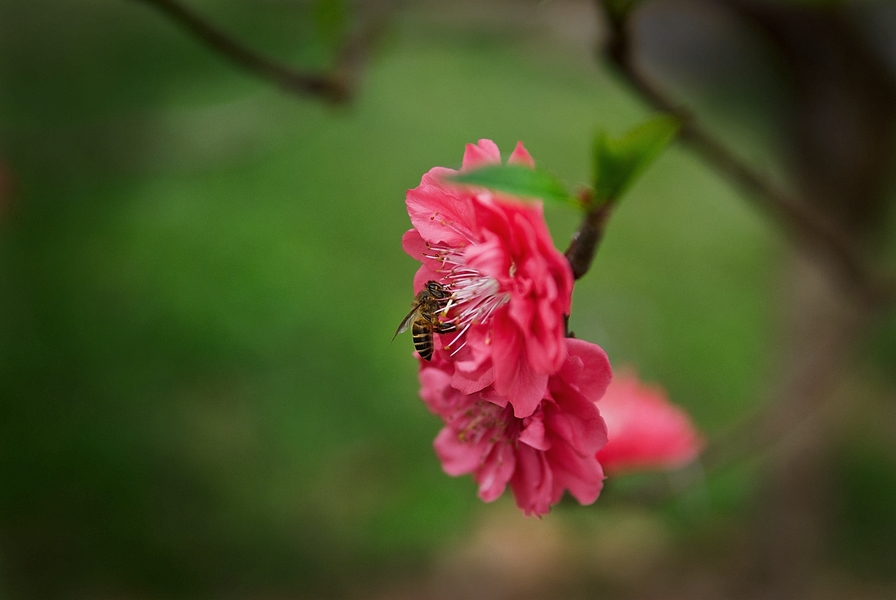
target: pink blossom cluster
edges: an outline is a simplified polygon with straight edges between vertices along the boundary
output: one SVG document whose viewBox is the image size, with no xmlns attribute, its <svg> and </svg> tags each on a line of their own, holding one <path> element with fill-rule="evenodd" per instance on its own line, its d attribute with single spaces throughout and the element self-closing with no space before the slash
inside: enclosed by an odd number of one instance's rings
<svg viewBox="0 0 896 600">
<path fill-rule="evenodd" d="M 402 237 L 404 251 L 422 263 L 413 280 L 416 292 L 435 280 L 449 293 L 437 318 L 454 326 L 452 332 L 434 335 L 432 360 L 420 359 L 421 396 L 431 411 L 445 422 L 434 444 L 445 471 L 451 475 L 473 474 L 483 501 L 498 499 L 509 484 L 518 505 L 526 514 L 543 515 L 568 491 L 582 504 L 594 503 L 603 485 L 604 469 L 620 459 L 620 464 L 664 466 L 669 458 L 661 454 L 646 462 L 637 450 L 661 447 L 642 444 L 638 426 L 622 419 L 619 431 L 634 435 L 634 459 L 623 441 L 616 440 L 599 408 L 611 379 L 610 362 L 598 345 L 566 337 L 565 321 L 570 310 L 573 281 L 572 271 L 564 255 L 555 248 L 543 216 L 541 204 L 451 182 L 452 169 L 435 167 L 423 176 L 420 186 L 408 191 L 406 203 L 413 228 Z M 501 163 L 499 149 L 491 140 L 467 146 L 460 171 Z M 534 167 L 534 161 L 520 142 L 507 162 Z M 681 462 L 696 455 L 697 438 L 693 433 L 690 455 L 681 450 L 674 458 Z M 652 422 L 649 407 L 634 421 Z"/>
</svg>

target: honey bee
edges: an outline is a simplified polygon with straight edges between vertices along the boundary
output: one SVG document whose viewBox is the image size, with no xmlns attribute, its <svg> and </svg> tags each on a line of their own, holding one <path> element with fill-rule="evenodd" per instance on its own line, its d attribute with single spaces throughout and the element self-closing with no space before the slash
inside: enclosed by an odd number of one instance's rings
<svg viewBox="0 0 896 600">
<path fill-rule="evenodd" d="M 450 293 L 442 284 L 431 280 L 426 283 L 424 289 L 417 294 L 412 309 L 397 328 L 394 338 L 411 326 L 413 342 L 416 350 L 420 357 L 427 361 L 431 360 L 433 352 L 433 333 L 445 334 L 455 331 L 457 327 L 453 323 L 440 321 L 439 313 L 444 311 L 450 299 Z"/>
</svg>

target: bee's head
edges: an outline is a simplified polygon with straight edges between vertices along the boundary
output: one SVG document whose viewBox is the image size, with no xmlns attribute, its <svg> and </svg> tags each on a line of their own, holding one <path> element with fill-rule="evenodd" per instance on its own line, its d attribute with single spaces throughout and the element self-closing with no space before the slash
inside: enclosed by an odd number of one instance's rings
<svg viewBox="0 0 896 600">
<path fill-rule="evenodd" d="M 435 298 L 439 299 L 446 298 L 450 296 L 450 294 L 446 288 L 441 284 L 436 281 L 432 280 L 426 283 L 425 286 L 428 292 Z"/>
</svg>

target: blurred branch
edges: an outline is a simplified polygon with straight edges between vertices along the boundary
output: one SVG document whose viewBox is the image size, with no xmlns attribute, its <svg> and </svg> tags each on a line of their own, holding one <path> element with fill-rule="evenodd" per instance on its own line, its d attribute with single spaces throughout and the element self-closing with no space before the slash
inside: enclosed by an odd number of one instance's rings
<svg viewBox="0 0 896 600">
<path fill-rule="evenodd" d="M 609 35 L 604 48 L 605 55 L 634 89 L 654 108 L 679 118 L 683 124 L 678 137 L 693 149 L 707 162 L 745 191 L 757 205 L 776 220 L 786 233 L 819 253 L 834 276 L 855 287 L 860 297 L 872 307 L 888 306 L 896 302 L 896 282 L 891 278 L 883 278 L 871 268 L 869 259 L 859 250 L 853 239 L 806 203 L 787 194 L 738 157 L 724 143 L 700 126 L 693 114 L 672 100 L 641 72 L 634 60 L 629 25 L 633 2 L 622 0 L 596 0 L 609 26 Z"/>
<path fill-rule="evenodd" d="M 261 54 L 243 44 L 208 22 L 200 15 L 175 0 L 137 0 L 152 5 L 210 48 L 244 70 L 273 83 L 290 93 L 298 95 L 317 96 L 330 102 L 338 103 L 348 101 L 355 91 L 356 83 L 375 27 L 366 27 L 358 34 L 349 39 L 339 57 L 336 67 L 326 72 L 310 72 L 300 71 Z"/>
<path fill-rule="evenodd" d="M 826 281 L 839 283 L 841 292 L 851 293 L 863 301 L 842 311 L 856 310 L 855 318 L 845 318 L 835 310 L 815 314 L 824 292 L 814 289 L 804 290 L 810 301 L 799 303 L 803 329 L 810 334 L 795 338 L 793 351 L 785 354 L 797 363 L 784 370 L 784 380 L 771 401 L 744 420 L 710 441 L 700 460 L 703 476 L 672 488 L 668 477 L 653 478 L 634 488 L 609 489 L 608 497 L 627 502 L 640 502 L 650 505 L 665 503 L 703 484 L 704 479 L 754 459 L 769 461 L 771 456 L 785 454 L 786 446 L 797 445 L 799 451 L 843 422 L 843 398 L 829 395 L 835 389 L 851 351 L 867 331 L 875 309 L 890 307 L 896 302 L 896 280 L 875 271 L 870 257 L 863 250 L 860 235 L 851 232 L 846 221 L 820 210 L 816 192 L 809 188 L 796 196 L 785 192 L 740 158 L 725 144 L 701 126 L 693 114 L 679 105 L 641 71 L 634 59 L 630 29 L 632 1 L 627 0 L 597 0 L 609 27 L 609 36 L 603 49 L 608 59 L 638 94 L 652 107 L 682 119 L 680 139 L 712 167 L 738 186 L 796 242 L 812 251 L 825 268 Z M 862 188 L 852 187 L 856 192 L 839 194 L 836 198 L 842 203 L 854 203 Z M 846 61 L 849 72 L 855 71 L 853 64 L 863 61 Z M 814 169 L 831 169 L 830 163 L 820 163 Z M 807 288 L 802 281 L 795 284 L 797 289 Z M 792 471 L 786 471 L 783 477 L 792 477 Z"/>
</svg>

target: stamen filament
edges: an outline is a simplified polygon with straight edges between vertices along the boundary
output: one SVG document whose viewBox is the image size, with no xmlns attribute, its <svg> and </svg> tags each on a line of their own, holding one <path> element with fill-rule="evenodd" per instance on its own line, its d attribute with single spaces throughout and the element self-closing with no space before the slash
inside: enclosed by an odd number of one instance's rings
<svg viewBox="0 0 896 600">
<path fill-rule="evenodd" d="M 510 300 L 510 292 L 502 291 L 500 284 L 494 277 L 484 274 L 466 263 L 463 248 L 457 248 L 430 246 L 424 257 L 439 263 L 435 271 L 441 275 L 446 288 L 450 291 L 450 295 L 439 313 L 456 326 L 457 332 L 446 347 L 452 350 L 452 356 L 461 350 L 466 344 L 465 335 L 472 326 L 486 323 L 498 309 Z M 454 349 L 453 344 L 460 340 L 461 344 Z"/>
</svg>

